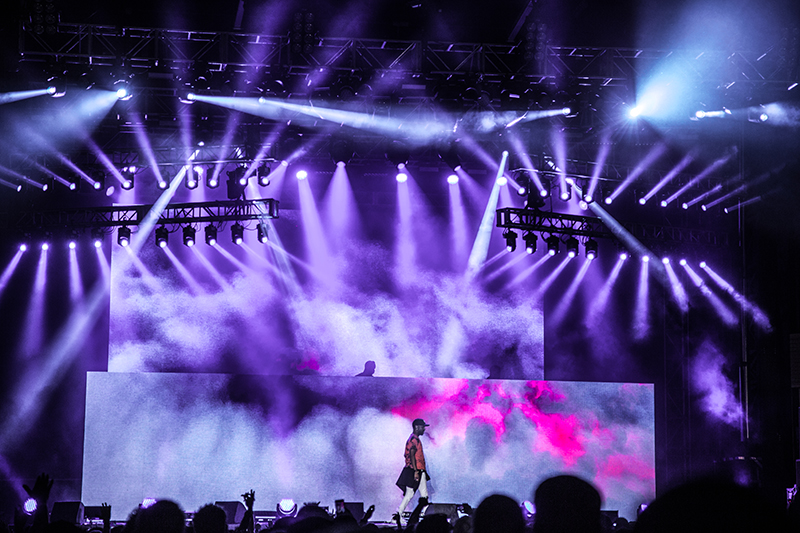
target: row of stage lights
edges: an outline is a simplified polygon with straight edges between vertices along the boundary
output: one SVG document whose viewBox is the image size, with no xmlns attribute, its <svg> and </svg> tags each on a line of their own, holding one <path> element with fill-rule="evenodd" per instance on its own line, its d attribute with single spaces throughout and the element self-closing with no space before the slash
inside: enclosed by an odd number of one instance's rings
<svg viewBox="0 0 800 533">
<path fill-rule="evenodd" d="M 161 248 L 165 248 L 168 246 L 169 234 L 169 230 L 164 226 L 160 226 L 155 229 L 155 244 Z M 197 230 L 191 226 L 184 226 L 182 230 L 183 244 L 188 247 L 192 247 L 197 243 L 196 238 Z M 238 223 L 231 225 L 231 241 L 236 245 L 241 245 L 244 241 L 245 227 Z M 120 246 L 125 247 L 130 246 L 132 230 L 126 226 L 124 226 L 118 229 L 117 242 Z M 213 225 L 209 225 L 204 228 L 204 236 L 206 244 L 212 246 L 217 245 L 218 233 L 218 228 Z M 268 242 L 268 236 L 264 227 L 259 223 L 256 230 L 258 242 L 264 244 Z"/>
<path fill-rule="evenodd" d="M 536 234 L 529 231 L 523 233 L 522 239 L 525 244 L 525 250 L 527 254 L 534 254 L 537 250 L 538 238 Z M 543 239 L 547 247 L 547 255 L 554 256 L 559 254 L 562 241 L 558 236 L 553 235 Z M 503 236 L 506 242 L 506 251 L 511 252 L 516 251 L 518 234 L 512 230 L 507 229 L 503 232 Z M 587 239 L 584 243 L 585 255 L 588 260 L 592 260 L 598 257 L 598 243 L 593 239 Z M 577 238 L 571 237 L 564 241 L 568 257 L 573 258 L 578 256 L 580 244 Z M 640 260 L 644 263 L 648 263 L 652 258 L 648 255 L 642 255 Z M 619 256 L 621 260 L 627 260 L 630 255 L 626 252 L 621 252 Z M 661 262 L 665 265 L 671 264 L 671 259 L 668 257 L 662 257 Z M 681 266 L 685 266 L 689 263 L 683 258 L 678 261 Z M 707 265 L 705 261 L 701 261 L 698 266 L 705 269 Z"/>
<path fill-rule="evenodd" d="M 530 231 L 525 231 L 521 237 L 525 245 L 525 250 L 527 254 L 533 254 L 537 251 L 538 243 L 538 238 L 536 234 Z M 554 256 L 559 254 L 562 241 L 557 235 L 552 235 L 543 239 L 546 245 L 548 255 Z M 510 229 L 506 229 L 503 233 L 503 237 L 506 242 L 506 248 L 508 252 L 514 252 L 517 247 L 517 243 L 518 233 Z M 598 254 L 598 243 L 593 239 L 588 239 L 584 242 L 585 254 L 587 259 L 592 260 L 596 258 Z M 571 237 L 564 241 L 568 257 L 573 258 L 578 255 L 580 243 L 575 237 Z"/>
<path fill-rule="evenodd" d="M 130 245 L 133 231 L 127 226 L 122 226 L 117 231 L 117 243 L 124 248 Z M 231 225 L 231 241 L 238 246 L 244 243 L 245 227 L 238 223 Z M 163 249 L 168 245 L 169 231 L 165 226 L 160 226 L 155 229 L 155 244 Z M 196 236 L 197 230 L 191 226 L 184 226 L 182 230 L 183 244 L 190 248 L 196 244 Z M 210 224 L 204 228 L 204 236 L 206 244 L 212 246 L 217 245 L 218 228 Z M 96 248 L 102 247 L 105 234 L 100 230 L 93 230 L 92 241 Z M 268 242 L 268 236 L 264 227 L 259 223 L 256 230 L 258 242 L 264 244 Z M 68 243 L 68 247 L 71 251 L 77 248 L 77 239 L 71 239 Z M 44 251 L 50 250 L 51 244 L 47 242 L 43 242 L 40 247 Z M 26 242 L 19 246 L 20 251 L 26 251 L 30 248 Z"/>
</svg>

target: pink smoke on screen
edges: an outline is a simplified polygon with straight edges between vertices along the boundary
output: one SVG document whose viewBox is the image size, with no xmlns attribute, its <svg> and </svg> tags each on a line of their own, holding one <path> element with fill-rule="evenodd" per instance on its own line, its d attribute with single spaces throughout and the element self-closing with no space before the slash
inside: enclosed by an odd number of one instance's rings
<svg viewBox="0 0 800 533">
<path fill-rule="evenodd" d="M 613 441 L 611 434 L 599 427 L 597 420 L 591 431 L 575 414 L 547 413 L 539 404 L 543 402 L 557 404 L 568 400 L 565 396 L 552 388 L 551 383 L 532 381 L 527 383 L 528 391 L 521 395 L 517 393 L 508 393 L 500 384 L 490 383 L 472 388 L 466 380 L 454 380 L 453 384 L 434 394 L 394 408 L 391 414 L 408 419 L 422 417 L 432 425 L 431 434 L 436 435 L 440 443 L 455 438 L 465 440 L 468 425 L 476 421 L 489 426 L 494 432 L 495 442 L 500 443 L 504 434 L 508 417 L 517 411 L 531 421 L 538 434 L 533 444 L 532 452 L 545 452 L 562 460 L 564 468 L 575 467 L 578 459 L 586 454 L 587 435 L 591 437 L 598 435 Z M 450 431 L 446 436 L 436 432 L 436 419 L 446 419 Z"/>
<path fill-rule="evenodd" d="M 693 377 L 692 385 L 695 392 L 701 395 L 701 407 L 710 417 L 731 426 L 737 426 L 742 420 L 744 416 L 742 408 L 736 397 L 734 383 L 726 377 L 725 370 L 727 363 L 726 358 L 711 341 L 706 340 L 700 347 L 691 364 L 691 373 Z"/>
</svg>

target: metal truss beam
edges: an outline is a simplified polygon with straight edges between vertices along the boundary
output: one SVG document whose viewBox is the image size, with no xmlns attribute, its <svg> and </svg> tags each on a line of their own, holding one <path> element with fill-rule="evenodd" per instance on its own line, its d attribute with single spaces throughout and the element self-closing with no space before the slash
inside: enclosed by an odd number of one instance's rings
<svg viewBox="0 0 800 533">
<path fill-rule="evenodd" d="M 0 213 L 0 228 L 21 232 L 69 230 L 81 230 L 93 228 L 107 228 L 123 226 L 139 226 L 153 209 L 152 205 L 96 207 Z M 167 206 L 156 221 L 157 225 L 207 223 L 257 220 L 278 218 L 278 201 L 273 199 L 260 199 L 245 201 L 225 201 L 173 204 Z"/>
<path fill-rule="evenodd" d="M 532 231 L 556 235 L 582 236 L 588 238 L 616 238 L 600 218 L 562 213 L 546 212 L 533 209 L 507 207 L 496 210 L 496 224 L 497 228 L 518 229 L 524 231 Z M 623 224 L 627 231 L 642 242 L 671 242 L 716 247 L 727 247 L 732 245 L 728 233 L 709 230 L 681 228 L 663 225 L 629 222 Z"/>
<path fill-rule="evenodd" d="M 23 61 L 40 61 L 54 57 L 72 63 L 102 66 L 119 66 L 121 61 L 133 69 L 148 69 L 168 63 L 174 68 L 188 68 L 199 62 L 211 70 L 285 67 L 303 74 L 324 66 L 339 71 L 401 72 L 418 74 L 479 75 L 488 78 L 512 75 L 529 75 L 538 83 L 557 82 L 566 79 L 593 81 L 602 86 L 623 85 L 668 60 L 693 81 L 727 87 L 737 83 L 749 85 L 785 87 L 798 81 L 798 71 L 778 45 L 759 51 L 706 51 L 589 47 L 547 46 L 544 61 L 526 61 L 522 43 L 465 43 L 371 39 L 320 38 L 310 53 L 291 53 L 289 37 L 235 32 L 211 32 L 121 27 L 102 25 L 59 23 L 56 35 L 37 35 L 31 23 L 25 23 L 21 34 L 19 51 Z"/>
</svg>

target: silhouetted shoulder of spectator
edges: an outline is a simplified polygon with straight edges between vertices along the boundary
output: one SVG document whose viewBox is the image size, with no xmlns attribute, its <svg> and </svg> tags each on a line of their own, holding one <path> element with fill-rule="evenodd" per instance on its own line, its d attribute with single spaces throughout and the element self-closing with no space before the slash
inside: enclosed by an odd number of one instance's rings
<svg viewBox="0 0 800 533">
<path fill-rule="evenodd" d="M 333 521 L 330 517 L 316 516 L 307 516 L 307 517 L 297 520 L 288 527 L 288 533 L 313 533 L 321 531 L 327 531 L 333 523 Z"/>
<path fill-rule="evenodd" d="M 770 504 L 758 490 L 741 486 L 731 481 L 707 478 L 693 481 L 670 490 L 652 502 L 637 520 L 634 531 L 648 533 L 680 531 L 686 533 L 711 533 L 780 532 L 789 531 L 784 510 Z"/>
<path fill-rule="evenodd" d="M 513 499 L 504 495 L 496 494 L 489 496 L 482 501 L 475 511 L 472 527 L 474 533 L 524 533 L 525 523 L 519 504 Z"/>
<path fill-rule="evenodd" d="M 559 475 L 545 480 L 537 488 L 534 494 L 534 503 L 536 511 L 533 533 L 599 533 L 601 529 L 601 497 L 599 492 L 587 481 L 571 475 Z"/>
<path fill-rule="evenodd" d="M 227 533 L 228 529 L 227 518 L 225 511 L 217 505 L 209 504 L 199 509 L 194 515 L 193 520 L 194 533 Z"/>
<path fill-rule="evenodd" d="M 446 515 L 437 513 L 438 514 L 426 515 L 415 528 L 416 533 L 450 533 L 450 526 Z"/>
<path fill-rule="evenodd" d="M 125 525 L 116 525 L 110 529 L 110 533 L 124 533 L 125 529 Z"/>
<path fill-rule="evenodd" d="M 377 533 L 381 531 L 381 530 L 376 524 L 368 523 L 369 524 L 362 525 L 361 528 L 361 532 L 364 533 Z"/>
<path fill-rule="evenodd" d="M 358 523 L 351 513 L 345 512 L 346 513 L 341 513 L 336 516 L 328 530 L 331 533 L 347 533 L 361 530 Z"/>
<path fill-rule="evenodd" d="M 299 510 L 296 517 L 297 520 L 302 520 L 306 518 L 313 517 L 320 517 L 332 522 L 332 518 L 326 509 L 321 507 L 317 504 L 307 504 L 302 507 Z"/>
<path fill-rule="evenodd" d="M 185 525 L 185 515 L 181 508 L 175 502 L 168 500 L 161 500 L 148 507 L 138 511 L 136 517 L 136 533 L 183 533 Z"/>
<path fill-rule="evenodd" d="M 84 530 L 77 525 L 63 520 L 58 520 L 47 525 L 44 530 L 47 533 L 84 533 Z"/>
<path fill-rule="evenodd" d="M 463 516 L 457 519 L 453 526 L 453 533 L 473 533 L 473 517 L 468 515 L 469 516 Z"/>
</svg>

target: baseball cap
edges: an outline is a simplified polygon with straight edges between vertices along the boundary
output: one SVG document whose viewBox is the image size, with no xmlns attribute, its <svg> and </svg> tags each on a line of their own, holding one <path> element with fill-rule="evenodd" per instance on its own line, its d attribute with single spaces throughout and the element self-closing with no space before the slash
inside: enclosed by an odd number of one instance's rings
<svg viewBox="0 0 800 533">
<path fill-rule="evenodd" d="M 418 418 L 412 422 L 412 427 L 420 425 L 425 427 L 430 426 L 429 424 L 425 423 L 424 419 Z"/>
</svg>

